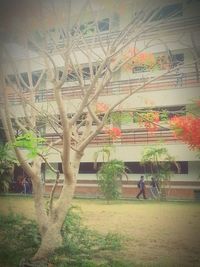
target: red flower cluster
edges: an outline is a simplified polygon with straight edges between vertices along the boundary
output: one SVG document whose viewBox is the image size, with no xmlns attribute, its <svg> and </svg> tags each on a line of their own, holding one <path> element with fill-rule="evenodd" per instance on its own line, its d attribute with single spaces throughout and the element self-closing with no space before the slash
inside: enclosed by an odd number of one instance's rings
<svg viewBox="0 0 200 267">
<path fill-rule="evenodd" d="M 191 149 L 200 149 L 200 118 L 195 117 L 190 115 L 186 116 L 180 116 L 182 117 L 175 116 L 170 120 L 170 124 L 172 128 L 174 131 L 175 136 L 181 140 L 189 145 Z"/>
<path fill-rule="evenodd" d="M 156 112 L 152 111 L 154 112 L 149 112 L 142 115 L 139 119 L 139 123 L 140 125 L 145 127 L 149 132 L 153 132 L 157 130 L 159 126 L 156 124 L 158 124 L 160 120 L 159 116 L 159 112 Z"/>
<path fill-rule="evenodd" d="M 200 99 L 196 100 L 196 106 L 199 107 L 200 107 Z"/>
<path fill-rule="evenodd" d="M 96 112 L 99 113 L 103 113 L 107 111 L 108 109 L 108 105 L 104 104 L 106 103 L 100 103 L 100 102 L 96 104 Z"/>
<path fill-rule="evenodd" d="M 105 134 L 106 132 L 109 136 L 110 137 L 114 140 L 120 137 L 121 137 L 122 133 L 120 128 L 114 127 L 110 128 L 105 129 Z"/>
</svg>

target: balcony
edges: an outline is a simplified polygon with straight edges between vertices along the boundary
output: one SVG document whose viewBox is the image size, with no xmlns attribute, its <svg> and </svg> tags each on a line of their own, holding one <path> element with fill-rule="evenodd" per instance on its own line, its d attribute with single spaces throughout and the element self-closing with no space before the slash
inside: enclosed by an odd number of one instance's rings
<svg viewBox="0 0 200 267">
<path fill-rule="evenodd" d="M 166 75 L 153 82 L 149 84 L 144 86 L 140 91 L 140 92 L 172 89 L 190 88 L 193 87 L 199 88 L 200 84 L 200 81 L 197 76 L 197 73 L 193 72 L 185 73 L 182 79 L 181 84 L 177 82 L 177 78 L 176 74 L 172 74 Z M 101 94 L 103 96 L 109 96 L 113 95 L 126 94 L 130 92 L 130 90 L 137 88 L 143 85 L 144 81 L 146 83 L 148 78 L 136 78 L 138 79 L 124 80 L 114 82 L 110 82 L 104 89 Z M 83 94 L 79 86 L 70 86 L 68 87 L 63 87 L 62 90 L 63 99 L 68 99 L 66 98 L 75 99 L 79 98 Z M 35 101 L 36 102 L 54 101 L 54 96 L 53 89 L 49 89 L 47 90 L 41 90 L 40 93 L 36 96 Z M 9 99 L 11 103 L 16 104 L 20 104 L 20 97 L 15 94 L 9 93 Z M 23 96 L 28 100 L 30 95 L 28 92 L 24 92 Z"/>
<path fill-rule="evenodd" d="M 160 37 L 160 35 L 161 31 L 163 35 L 168 34 L 174 32 L 179 32 L 188 30 L 192 30 L 193 31 L 200 28 L 200 16 L 195 16 L 197 17 L 185 17 L 175 18 L 168 20 L 161 20 L 157 21 L 157 23 L 148 23 L 148 25 L 146 25 L 146 29 L 148 27 L 148 30 L 143 29 L 143 33 L 141 33 L 140 39 L 156 38 Z M 99 44 L 99 40 L 101 40 L 101 44 L 103 44 L 107 45 L 108 41 L 112 41 L 118 38 L 120 31 L 112 31 L 112 29 L 109 33 L 109 31 L 100 33 L 100 35 L 95 35 L 83 38 L 88 43 L 93 43 L 97 48 Z M 57 50 L 57 49 L 61 49 L 64 48 L 64 40 L 60 40 L 56 46 L 56 48 L 54 42 L 49 42 L 48 45 L 48 52 L 55 54 L 56 54 Z M 83 41 L 81 40 L 80 36 L 77 36 L 77 41 L 79 45 L 79 47 L 85 45 Z M 151 30 L 150 28 L 149 30 L 150 25 L 152 24 Z"/>
<path fill-rule="evenodd" d="M 178 142 L 180 141 L 176 138 L 171 130 L 158 130 L 152 133 L 149 132 L 143 129 L 137 129 L 135 130 L 124 130 L 121 137 L 113 141 L 109 136 L 109 135 L 105 133 L 101 133 L 97 136 L 91 141 L 90 146 L 101 146 L 108 144 L 127 145 L 144 145 L 156 143 L 160 142 L 169 143 L 173 143 Z M 46 134 L 45 136 L 47 140 L 47 142 L 54 142 L 58 140 L 59 136 L 56 134 Z"/>
</svg>

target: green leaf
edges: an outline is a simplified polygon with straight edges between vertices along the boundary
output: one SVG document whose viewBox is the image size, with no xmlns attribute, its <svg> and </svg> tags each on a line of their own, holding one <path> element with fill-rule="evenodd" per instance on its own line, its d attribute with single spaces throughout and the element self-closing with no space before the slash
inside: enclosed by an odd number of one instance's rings
<svg viewBox="0 0 200 267">
<path fill-rule="evenodd" d="M 16 138 L 16 141 L 12 144 L 17 147 L 22 148 L 28 151 L 28 152 L 27 156 L 30 158 L 34 158 L 40 153 L 42 154 L 45 149 L 44 144 L 46 140 L 44 138 L 36 136 L 33 132 L 28 132 L 26 133 L 21 135 Z"/>
</svg>

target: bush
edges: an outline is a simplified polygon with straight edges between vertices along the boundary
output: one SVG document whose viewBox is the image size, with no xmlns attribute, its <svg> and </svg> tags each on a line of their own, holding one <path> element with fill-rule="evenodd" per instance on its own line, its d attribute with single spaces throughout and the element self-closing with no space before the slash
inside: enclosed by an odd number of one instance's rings
<svg viewBox="0 0 200 267">
<path fill-rule="evenodd" d="M 37 248 L 40 242 L 40 237 L 38 233 L 38 229 L 36 224 L 34 221 L 28 220 L 21 216 L 15 215 L 11 213 L 7 216 L 0 215 L 0 260 L 1 266 L 18 266 L 19 262 L 20 262 L 21 258 L 26 257 L 24 258 L 29 258 L 33 255 Z"/>
<path fill-rule="evenodd" d="M 6 192 L 9 190 L 9 186 L 12 179 L 14 167 L 14 164 L 17 163 L 17 162 L 13 154 L 13 152 L 10 145 L 7 143 L 5 144 L 0 144 L 0 192 Z"/>
<path fill-rule="evenodd" d="M 74 207 L 70 209 L 62 228 L 63 246 L 59 248 L 49 260 L 56 266 L 91 267 L 97 266 L 93 259 L 99 251 L 108 250 L 115 250 L 120 248 L 120 238 L 118 235 L 110 233 L 104 236 L 94 231 L 89 230 L 87 227 L 83 226 L 80 214 L 80 210 Z M 12 214 L 5 216 L 0 214 L 0 266 L 5 266 L 14 267 L 18 266 L 22 259 L 29 260 L 35 253 L 41 241 L 38 229 L 36 223 L 21 216 Z"/>
<path fill-rule="evenodd" d="M 98 265 L 92 260 L 100 251 L 109 250 L 115 250 L 120 249 L 121 245 L 121 239 L 120 235 L 108 233 L 107 235 L 102 235 L 95 231 L 90 230 L 86 227 L 82 225 L 82 220 L 80 214 L 80 210 L 76 207 L 72 207 L 69 212 L 65 221 L 63 225 L 62 231 L 63 239 L 63 246 L 57 250 L 55 254 L 51 260 L 57 266 L 69 266 L 80 267 L 78 266 L 85 267 L 94 267 Z"/>
<path fill-rule="evenodd" d="M 118 160 L 114 159 L 102 164 L 102 165 L 97 174 L 98 182 L 99 185 L 104 196 L 109 203 L 110 200 L 117 199 L 119 198 L 121 188 L 120 183 L 123 174 L 127 174 L 125 172 L 126 168 L 123 161 Z"/>
</svg>

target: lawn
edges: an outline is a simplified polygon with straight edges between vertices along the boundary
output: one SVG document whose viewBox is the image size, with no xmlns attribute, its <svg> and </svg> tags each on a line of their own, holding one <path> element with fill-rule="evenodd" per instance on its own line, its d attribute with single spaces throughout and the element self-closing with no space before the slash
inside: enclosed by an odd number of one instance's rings
<svg viewBox="0 0 200 267">
<path fill-rule="evenodd" d="M 200 203 L 185 202 L 166 202 L 142 201 L 115 201 L 108 205 L 102 200 L 91 200 L 75 199 L 72 204 L 78 206 L 82 209 L 83 224 L 102 233 L 110 232 L 119 234 L 123 237 L 122 250 L 111 253 L 113 258 L 126 262 L 130 261 L 138 263 L 138 266 L 166 266 L 170 267 L 174 266 L 178 267 L 189 266 L 200 267 Z M 0 197 L 0 213 L 7 213 L 11 211 L 22 214 L 29 218 L 34 219 L 34 207 L 32 197 Z"/>
</svg>

